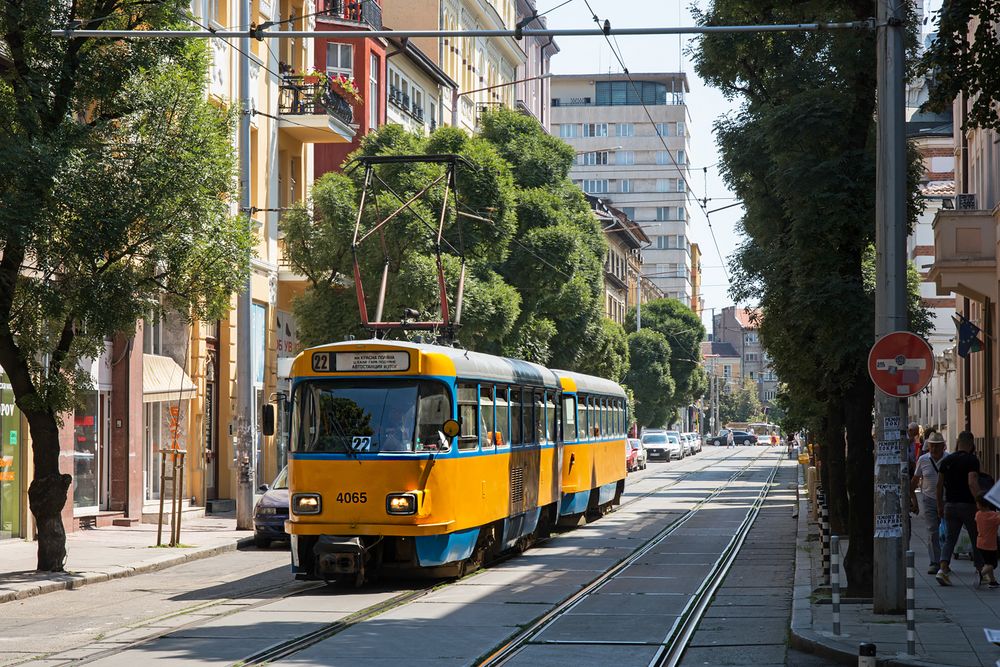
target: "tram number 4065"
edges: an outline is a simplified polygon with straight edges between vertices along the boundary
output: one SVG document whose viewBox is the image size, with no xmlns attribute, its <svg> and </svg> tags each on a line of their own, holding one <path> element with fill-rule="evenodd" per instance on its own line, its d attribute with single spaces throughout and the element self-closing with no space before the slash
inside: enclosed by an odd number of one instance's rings
<svg viewBox="0 0 1000 667">
<path fill-rule="evenodd" d="M 336 497 L 336 501 L 340 503 L 355 504 L 362 504 L 367 502 L 367 492 L 339 492 Z"/>
</svg>

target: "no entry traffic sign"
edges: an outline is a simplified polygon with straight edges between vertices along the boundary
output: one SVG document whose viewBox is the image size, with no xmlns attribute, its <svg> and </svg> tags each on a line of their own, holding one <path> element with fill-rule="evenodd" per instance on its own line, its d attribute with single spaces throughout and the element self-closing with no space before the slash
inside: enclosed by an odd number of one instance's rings
<svg viewBox="0 0 1000 667">
<path fill-rule="evenodd" d="M 874 344 L 869 354 L 868 367 L 870 375 L 877 388 L 889 396 L 903 398 L 916 394 L 926 387 L 930 380 L 933 372 L 933 353 L 929 344 L 918 336 L 909 332 L 893 332 L 882 337 Z"/>
</svg>

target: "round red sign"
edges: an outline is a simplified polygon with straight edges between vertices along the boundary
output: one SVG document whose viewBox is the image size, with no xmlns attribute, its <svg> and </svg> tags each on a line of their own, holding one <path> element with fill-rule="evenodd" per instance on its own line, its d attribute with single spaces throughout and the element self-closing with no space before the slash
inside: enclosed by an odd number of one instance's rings
<svg viewBox="0 0 1000 667">
<path fill-rule="evenodd" d="M 894 332 L 881 337 L 871 348 L 868 361 L 868 367 L 870 375 L 877 388 L 889 396 L 902 398 L 914 395 L 926 387 L 933 375 L 933 351 L 929 344 L 922 338 L 910 332 Z"/>
</svg>

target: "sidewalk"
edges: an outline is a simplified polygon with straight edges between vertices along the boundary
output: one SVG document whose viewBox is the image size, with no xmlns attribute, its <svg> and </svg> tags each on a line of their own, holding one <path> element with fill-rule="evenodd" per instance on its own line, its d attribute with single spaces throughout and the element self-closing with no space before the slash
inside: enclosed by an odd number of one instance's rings
<svg viewBox="0 0 1000 667">
<path fill-rule="evenodd" d="M 88 584 L 159 570 L 190 561 L 213 556 L 236 549 L 238 545 L 252 541 L 252 531 L 237 531 L 234 512 L 198 518 L 186 519 L 182 525 L 181 542 L 185 547 L 173 548 L 155 548 L 157 525 L 141 524 L 131 527 L 111 527 L 77 531 L 67 536 L 67 560 L 64 573 L 35 573 L 37 543 L 20 540 L 0 541 L 0 603 L 7 602 L 54 591 L 75 588 Z M 169 541 L 164 527 L 164 542 Z"/>
<path fill-rule="evenodd" d="M 952 561 L 952 587 L 941 587 L 927 571 L 927 553 L 922 520 L 914 522 L 917 530 L 910 540 L 915 557 L 916 656 L 906 656 L 906 615 L 878 615 L 873 613 L 870 600 L 854 604 L 841 604 L 842 633 L 840 637 L 832 635 L 832 608 L 829 602 L 829 588 L 818 591 L 822 565 L 818 525 L 809 522 L 808 500 L 803 492 L 799 508 L 794 597 L 791 627 L 791 643 L 797 649 L 822 655 L 837 663 L 857 665 L 858 645 L 864 641 L 877 644 L 879 665 L 898 665 L 964 667 L 994 666 L 1000 658 L 1000 648 L 986 642 L 983 627 L 1000 628 L 1000 589 L 975 588 L 977 577 L 972 562 L 966 559 Z"/>
</svg>

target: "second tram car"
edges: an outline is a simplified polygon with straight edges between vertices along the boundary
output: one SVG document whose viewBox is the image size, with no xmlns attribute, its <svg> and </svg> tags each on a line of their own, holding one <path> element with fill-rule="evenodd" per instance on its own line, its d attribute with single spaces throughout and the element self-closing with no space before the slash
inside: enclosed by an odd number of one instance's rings
<svg viewBox="0 0 1000 667">
<path fill-rule="evenodd" d="M 374 340 L 338 343 L 304 350 L 292 365 L 290 454 L 288 460 L 290 512 L 286 528 L 292 539 L 292 568 L 299 577 L 363 582 L 368 575 L 390 568 L 432 568 L 443 574 L 459 574 L 508 549 L 523 548 L 558 521 L 573 522 L 588 513 L 600 513 L 619 500 L 626 474 L 622 451 L 627 430 L 626 397 L 619 385 L 600 378 L 549 369 L 537 364 L 436 345 Z"/>
</svg>

